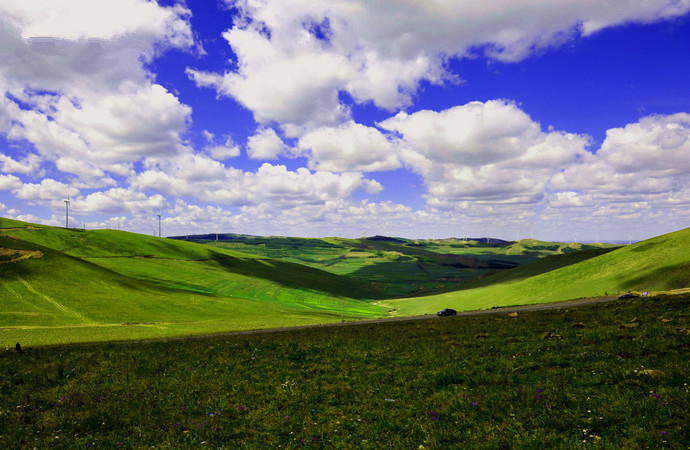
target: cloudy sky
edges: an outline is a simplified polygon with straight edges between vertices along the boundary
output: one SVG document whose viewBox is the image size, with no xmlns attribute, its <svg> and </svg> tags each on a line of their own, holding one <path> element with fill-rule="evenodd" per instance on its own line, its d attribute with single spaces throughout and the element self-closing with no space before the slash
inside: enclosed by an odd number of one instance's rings
<svg viewBox="0 0 690 450">
<path fill-rule="evenodd" d="M 163 235 L 209 232 L 230 232 L 274 235 L 355 237 L 378 234 L 422 238 L 480 236 L 558 240 L 642 239 L 690 226 L 690 0 L 499 0 L 488 2 L 445 0 L 198 0 L 178 1 L 110 0 L 2 0 L 0 16 L 0 216 L 53 225 L 65 224 L 65 199 L 71 199 L 70 226 L 116 228 L 150 234 L 157 232 L 157 214 L 162 216 Z"/>
</svg>

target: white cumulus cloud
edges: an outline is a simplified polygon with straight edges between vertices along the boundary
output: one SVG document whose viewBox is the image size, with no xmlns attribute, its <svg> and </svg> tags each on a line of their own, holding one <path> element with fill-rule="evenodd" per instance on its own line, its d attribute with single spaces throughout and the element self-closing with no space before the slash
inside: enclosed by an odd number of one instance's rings
<svg viewBox="0 0 690 450">
<path fill-rule="evenodd" d="M 58 170 L 76 175 L 93 186 L 103 179 L 105 186 L 111 182 L 106 172 L 125 176 L 131 169 L 131 164 L 148 156 L 176 153 L 182 145 L 180 134 L 187 130 L 192 110 L 164 88 L 153 81 L 145 66 L 159 52 L 167 48 L 195 49 L 195 44 L 189 21 L 190 11 L 180 5 L 166 7 L 144 0 L 105 1 L 68 0 L 57 2 L 7 0 L 0 5 L 0 78 L 1 108 L 8 114 L 0 113 L 0 132 L 6 132 L 8 139 L 32 144 L 42 159 L 53 162 Z"/>
<path fill-rule="evenodd" d="M 298 0 L 225 0 L 242 15 L 222 34 L 236 56 L 232 69 L 219 73 L 188 68 L 187 74 L 198 86 L 214 88 L 220 95 L 231 96 L 252 112 L 259 123 L 277 122 L 293 137 L 299 135 L 302 130 L 325 125 L 332 126 L 351 118 L 345 102 L 341 101 L 340 94 L 346 92 L 358 103 L 372 102 L 382 108 L 392 110 L 410 105 L 422 82 L 437 84 L 461 81 L 456 74 L 449 73 L 446 67 L 447 58 L 462 58 L 479 54 L 503 61 L 519 61 L 544 48 L 555 46 L 575 37 L 588 35 L 604 28 L 630 22 L 650 22 L 682 15 L 690 11 L 690 2 L 666 0 L 604 2 L 559 0 L 503 0 L 491 2 L 455 1 L 438 1 L 428 2 L 381 0 L 336 0 L 324 1 Z"/>
<path fill-rule="evenodd" d="M 247 152 L 249 157 L 253 159 L 258 159 L 269 160 L 276 159 L 287 151 L 289 149 L 282 140 L 272 128 L 268 128 L 260 127 L 255 134 L 249 137 L 247 143 Z"/>
<path fill-rule="evenodd" d="M 351 120 L 337 127 L 322 127 L 309 132 L 302 136 L 298 142 L 298 147 L 309 155 L 309 165 L 311 169 L 335 172 L 360 171 L 364 172 L 390 170 L 396 169 L 401 166 L 396 150 L 386 136 L 375 128 L 355 123 Z"/>
<path fill-rule="evenodd" d="M 410 114 L 402 113 L 381 122 L 378 126 L 401 135 L 402 160 L 423 177 L 428 189 L 429 201 L 440 208 L 448 202 L 460 202 L 466 200 L 491 201 L 501 203 L 535 203 L 541 200 L 547 182 L 560 169 L 568 167 L 580 158 L 590 157 L 586 149 L 589 137 L 556 131 L 543 132 L 539 123 L 535 122 L 515 104 L 500 100 L 473 102 L 438 112 L 425 110 Z"/>
<path fill-rule="evenodd" d="M 550 184 L 552 189 L 557 190 L 571 189 L 587 194 L 587 204 L 602 205 L 613 203 L 651 202 L 658 207 L 673 207 L 690 203 L 690 170 L 690 113 L 678 113 L 669 115 L 654 115 L 641 118 L 639 122 L 607 130 L 606 138 L 601 147 L 594 157 L 568 168 L 554 177 Z"/>
</svg>

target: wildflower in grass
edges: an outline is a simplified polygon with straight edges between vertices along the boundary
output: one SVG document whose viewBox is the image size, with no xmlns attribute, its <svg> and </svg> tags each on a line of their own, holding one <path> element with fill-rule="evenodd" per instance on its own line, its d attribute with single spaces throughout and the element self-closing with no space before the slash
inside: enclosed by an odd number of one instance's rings
<svg viewBox="0 0 690 450">
<path fill-rule="evenodd" d="M 667 432 L 666 434 L 666 431 L 661 431 L 661 435 L 664 436 L 666 436 Z"/>
<path fill-rule="evenodd" d="M 472 405 L 474 406 L 478 406 L 478 402 L 473 402 Z"/>
</svg>

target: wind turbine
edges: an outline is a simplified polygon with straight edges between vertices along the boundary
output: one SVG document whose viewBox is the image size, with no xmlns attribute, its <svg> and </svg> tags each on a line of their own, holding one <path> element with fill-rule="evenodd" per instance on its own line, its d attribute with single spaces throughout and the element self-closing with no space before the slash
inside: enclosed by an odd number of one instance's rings
<svg viewBox="0 0 690 450">
<path fill-rule="evenodd" d="M 66 215 L 65 222 L 65 228 L 69 228 L 69 216 L 70 202 L 70 198 L 68 193 L 67 200 L 64 200 L 65 206 L 65 217 Z"/>
<path fill-rule="evenodd" d="M 157 213 L 158 223 L 158 236 L 160 239 L 161 235 L 161 224 L 162 210 L 162 206 L 161 204 L 159 211 L 158 215 Z"/>
</svg>

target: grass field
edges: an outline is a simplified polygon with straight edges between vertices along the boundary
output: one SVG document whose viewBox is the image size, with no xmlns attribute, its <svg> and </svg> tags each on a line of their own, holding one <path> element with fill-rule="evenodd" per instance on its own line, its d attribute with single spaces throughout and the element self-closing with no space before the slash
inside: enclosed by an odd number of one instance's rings
<svg viewBox="0 0 690 450">
<path fill-rule="evenodd" d="M 0 248 L 8 249 L 5 263 L 0 264 L 0 342 L 4 346 L 20 341 L 32 345 L 54 343 L 147 338 L 309 324 L 378 317 L 382 309 L 362 300 L 380 298 L 380 292 L 368 282 L 349 279 L 300 265 L 194 244 L 108 230 L 88 231 L 35 226 L 3 219 L 5 229 L 0 237 Z M 33 252 L 39 257 L 25 258 L 15 252 Z"/>
<path fill-rule="evenodd" d="M 416 241 L 379 237 L 355 240 L 338 239 L 256 238 L 199 242 L 165 239 L 111 230 L 84 230 L 49 227 L 4 219 L 0 237 L 0 345 L 12 345 L 18 341 L 31 345 L 139 339 L 359 320 L 370 318 L 431 314 L 445 307 L 465 310 L 616 294 L 630 290 L 660 291 L 685 287 L 690 279 L 690 230 L 684 230 L 623 248 L 552 243 L 528 240 L 511 243 L 491 244 L 453 240 Z"/>
<path fill-rule="evenodd" d="M 280 448 L 659 448 L 682 449 L 690 447 L 689 408 L 690 294 L 615 301 L 567 310 L 521 312 L 515 317 L 502 313 L 481 316 L 310 328 L 281 332 L 147 343 L 73 345 L 26 348 L 24 354 L 0 350 L 0 448 L 141 448 L 145 447 Z"/>
<path fill-rule="evenodd" d="M 209 245 L 296 263 L 328 271 L 335 274 L 381 283 L 386 295 L 390 297 L 403 297 L 457 290 L 458 284 L 465 283 L 484 276 L 532 262 L 546 256 L 590 249 L 613 248 L 606 244 L 585 245 L 570 243 L 551 243 L 529 239 L 513 243 L 500 241 L 489 244 L 478 240 L 466 241 L 456 239 L 434 240 L 412 240 L 396 238 L 374 237 L 358 239 L 328 238 L 323 239 L 286 237 L 262 237 L 220 234 L 222 235 L 191 236 L 184 239 Z"/>
<path fill-rule="evenodd" d="M 457 291 L 433 296 L 382 301 L 388 308 L 397 309 L 397 314 L 408 315 L 432 313 L 447 306 L 460 310 L 481 309 L 502 306 L 550 302 L 578 298 L 604 296 L 615 296 L 627 292 L 656 292 L 690 287 L 690 229 L 685 229 L 624 247 L 609 249 L 593 249 L 546 257 L 530 264 L 464 285 Z"/>
</svg>

